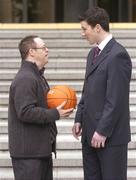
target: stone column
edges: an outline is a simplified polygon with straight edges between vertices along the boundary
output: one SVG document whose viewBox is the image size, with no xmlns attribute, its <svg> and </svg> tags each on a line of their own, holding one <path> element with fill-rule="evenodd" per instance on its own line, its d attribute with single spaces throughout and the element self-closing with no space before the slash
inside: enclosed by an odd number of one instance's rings
<svg viewBox="0 0 136 180">
<path fill-rule="evenodd" d="M 84 12 L 88 7 L 88 0 L 64 0 L 64 22 L 78 22 L 78 16 Z"/>
<path fill-rule="evenodd" d="M 121 22 L 127 22 L 128 20 L 128 0 L 118 0 L 118 7 L 119 5 L 118 12 L 118 21 Z"/>
<path fill-rule="evenodd" d="M 38 3 L 38 11 L 39 11 L 37 19 L 38 22 L 43 22 L 43 23 L 45 22 L 50 23 L 55 21 L 55 3 L 54 1 L 56 0 L 39 0 Z"/>
<path fill-rule="evenodd" d="M 12 4 L 11 0 L 0 0 L 0 22 L 3 23 L 8 23 L 12 22 Z"/>
</svg>

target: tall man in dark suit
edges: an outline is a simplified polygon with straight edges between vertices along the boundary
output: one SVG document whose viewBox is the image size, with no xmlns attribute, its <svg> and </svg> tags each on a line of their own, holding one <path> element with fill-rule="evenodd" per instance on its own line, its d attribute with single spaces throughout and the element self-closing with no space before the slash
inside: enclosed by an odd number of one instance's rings
<svg viewBox="0 0 136 180">
<path fill-rule="evenodd" d="M 21 66 L 12 83 L 10 87 L 9 98 L 8 122 L 9 134 L 9 147 L 10 155 L 12 159 L 13 168 L 15 177 L 15 180 L 53 180 L 52 169 L 52 157 L 51 153 L 56 151 L 55 147 L 56 141 L 56 137 L 57 131 L 55 121 L 63 117 L 67 117 L 72 113 L 73 109 L 69 109 L 65 110 L 63 108 L 65 102 L 56 108 L 52 109 L 48 109 L 48 106 L 46 100 L 46 96 L 49 89 L 49 85 L 43 75 L 44 71 L 44 67 L 48 62 L 48 49 L 43 41 L 40 37 L 36 36 L 28 36 L 23 38 L 19 44 L 19 48 L 22 59 Z"/>
<path fill-rule="evenodd" d="M 129 108 L 129 88 L 131 75 L 131 71 L 132 67 L 130 58 L 125 48 L 116 41 L 109 32 L 109 17 L 107 13 L 104 9 L 97 7 L 88 9 L 80 18 L 80 20 L 82 31 L 82 36 L 88 40 L 90 44 L 96 44 L 98 48 L 92 48 L 89 53 L 87 58 L 87 62 L 86 71 L 83 90 L 81 99 L 79 103 L 75 119 L 74 125 L 72 129 L 74 137 L 78 139 L 78 138 L 82 133 L 82 149 L 83 157 L 84 179 L 87 180 L 127 180 L 127 151 L 128 143 L 130 140 Z"/>
</svg>

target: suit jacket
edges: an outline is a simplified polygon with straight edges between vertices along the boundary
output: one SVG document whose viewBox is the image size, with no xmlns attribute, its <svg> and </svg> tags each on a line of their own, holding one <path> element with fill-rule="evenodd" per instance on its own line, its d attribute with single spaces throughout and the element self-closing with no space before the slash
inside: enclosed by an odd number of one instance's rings
<svg viewBox="0 0 136 180">
<path fill-rule="evenodd" d="M 13 81 L 10 87 L 9 102 L 8 116 L 9 142 L 9 149 L 11 157 L 22 158 L 34 158 L 45 157 L 50 155 L 52 150 L 52 146 L 50 138 L 50 125 L 55 122 L 55 120 L 59 119 L 59 112 L 55 109 L 48 109 L 45 96 L 43 95 L 48 92 L 49 88 L 48 84 L 42 80 L 40 73 L 36 65 L 30 62 L 24 60 L 19 71 Z"/>
<path fill-rule="evenodd" d="M 90 144 L 93 135 L 95 131 L 107 137 L 106 145 L 110 146 L 114 145 L 127 144 L 130 140 L 129 107 L 129 89 L 131 76 L 131 72 L 132 66 L 130 58 L 127 52 L 124 47 L 117 42 L 112 38 L 104 48 L 100 54 L 97 58 L 95 64 L 92 64 L 92 60 L 94 51 L 93 49 L 88 53 L 86 71 L 83 90 L 81 99 L 79 103 L 75 119 L 75 122 L 80 122 L 82 126 L 82 143 L 87 139 L 88 143 Z"/>
</svg>

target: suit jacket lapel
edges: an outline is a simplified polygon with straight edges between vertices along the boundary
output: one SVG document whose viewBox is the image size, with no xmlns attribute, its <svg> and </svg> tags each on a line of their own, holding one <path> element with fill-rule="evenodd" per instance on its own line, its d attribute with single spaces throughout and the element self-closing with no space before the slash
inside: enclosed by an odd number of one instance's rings
<svg viewBox="0 0 136 180">
<path fill-rule="evenodd" d="M 89 52 L 87 59 L 86 71 L 86 75 L 89 73 L 92 65 L 93 55 L 94 54 L 93 49 Z"/>
<path fill-rule="evenodd" d="M 92 65 L 93 51 L 90 56 L 91 57 L 90 62 L 90 63 L 87 64 L 90 64 L 91 63 L 92 64 L 88 66 L 90 67 L 87 67 L 86 75 L 85 78 L 87 79 L 90 74 L 98 67 L 100 63 L 104 61 L 108 55 L 108 54 L 112 47 L 115 42 L 115 40 L 116 39 L 112 38 L 101 52 L 99 56 L 96 58 L 96 62 L 93 64 Z"/>
</svg>

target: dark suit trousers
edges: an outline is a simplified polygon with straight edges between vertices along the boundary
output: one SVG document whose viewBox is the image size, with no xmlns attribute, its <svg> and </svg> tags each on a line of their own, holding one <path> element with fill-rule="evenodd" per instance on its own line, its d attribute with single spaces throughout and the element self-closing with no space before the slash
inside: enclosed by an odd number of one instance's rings
<svg viewBox="0 0 136 180">
<path fill-rule="evenodd" d="M 14 174 L 15 176 L 15 180 L 53 180 L 52 169 L 52 157 L 48 158 L 34 159 L 24 159 L 12 158 L 12 162 Z"/>
<path fill-rule="evenodd" d="M 127 180 L 127 145 L 115 146 L 102 148 L 100 149 L 93 148 L 90 146 L 89 146 L 87 142 L 84 142 L 83 146 L 82 144 L 83 162 L 84 176 L 84 180 Z"/>
</svg>

